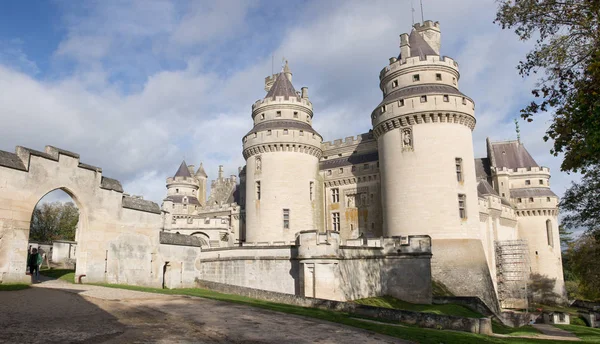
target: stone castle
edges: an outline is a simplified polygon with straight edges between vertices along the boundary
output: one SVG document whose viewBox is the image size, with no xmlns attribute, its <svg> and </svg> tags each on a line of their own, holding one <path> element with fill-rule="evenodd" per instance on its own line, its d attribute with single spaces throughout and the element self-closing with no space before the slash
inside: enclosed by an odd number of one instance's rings
<svg viewBox="0 0 600 344">
<path fill-rule="evenodd" d="M 239 171 L 239 186 L 235 175 L 225 179 L 221 168 L 206 200 L 206 173 L 201 165 L 197 171 L 183 162 L 173 177 L 167 180 L 168 196 L 164 199 L 165 230 L 199 237 L 207 248 L 253 245 L 276 245 L 295 241 L 299 232 L 310 229 L 322 233 L 335 233 L 341 240 L 365 243 L 376 238 L 427 235 L 431 237 L 433 254 L 431 265 L 433 279 L 444 284 L 457 295 L 477 295 L 491 304 L 499 302 L 508 308 L 526 296 L 520 292 L 529 273 L 539 273 L 557 279 L 556 290 L 561 295 L 564 285 L 558 232 L 557 207 L 558 199 L 549 186 L 549 169 L 539 166 L 519 141 L 493 142 L 487 139 L 487 157 L 475 159 L 471 135 L 476 123 L 474 101 L 460 91 L 458 63 L 451 58 L 440 55 L 440 28 L 438 22 L 427 21 L 415 25 L 411 33 L 400 35 L 400 55 L 391 58 L 379 75 L 383 99 L 371 114 L 373 128 L 368 133 L 324 143 L 322 137 L 311 125 L 314 115 L 307 88 L 296 91 L 287 62 L 281 73 L 265 78 L 266 96 L 252 104 L 253 127 L 243 138 L 243 150 L 246 166 Z"/>
<path fill-rule="evenodd" d="M 550 171 L 538 165 L 519 141 L 487 142 L 487 157 L 475 159 L 471 136 L 476 123 L 474 101 L 459 90 L 458 62 L 440 55 L 441 37 L 439 23 L 428 21 L 415 25 L 411 33 L 400 35 L 400 51 L 379 74 L 383 98 L 370 115 L 373 128 L 367 133 L 327 143 L 312 126 L 313 110 L 306 86 L 296 91 L 289 66 L 265 79 L 266 96 L 252 104 L 253 126 L 242 139 L 245 166 L 239 169 L 239 176 L 224 176 L 222 166 L 208 191 L 208 176 L 201 163 L 198 168 L 183 162 L 172 177 L 167 178 L 167 193 L 162 206 L 125 193 L 119 181 L 103 176 L 101 168 L 81 163 L 78 154 L 49 146 L 42 152 L 18 146 L 15 153 L 0 151 L 0 282 L 23 282 L 31 213 L 40 199 L 51 190 L 62 189 L 72 197 L 81 213 L 77 236 L 76 275 L 80 282 L 133 284 L 174 288 L 195 286 L 201 280 L 303 296 L 343 301 L 387 294 L 412 302 L 429 303 L 432 298 L 432 285 L 443 285 L 456 296 L 478 296 L 493 310 L 524 307 L 527 280 L 532 272 L 556 279 L 556 292 L 562 295 L 564 287 L 558 231 L 558 199 L 549 187 Z"/>
</svg>

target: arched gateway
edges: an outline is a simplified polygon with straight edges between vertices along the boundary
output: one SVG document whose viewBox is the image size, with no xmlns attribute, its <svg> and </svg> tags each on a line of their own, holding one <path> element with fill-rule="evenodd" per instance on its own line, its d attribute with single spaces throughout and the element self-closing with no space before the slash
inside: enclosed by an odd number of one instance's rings
<svg viewBox="0 0 600 344">
<path fill-rule="evenodd" d="M 0 283 L 30 283 L 25 273 L 30 223 L 35 206 L 42 197 L 53 190 L 60 189 L 68 193 L 75 202 L 80 212 L 76 261 L 76 279 L 84 275 L 84 281 L 152 285 L 160 284 L 161 276 L 160 270 L 164 260 L 173 259 L 164 254 L 160 244 L 161 210 L 155 203 L 125 194 L 119 181 L 102 176 L 102 169 L 81 163 L 77 154 L 49 146 L 42 152 L 18 146 L 15 153 L 0 151 Z"/>
</svg>

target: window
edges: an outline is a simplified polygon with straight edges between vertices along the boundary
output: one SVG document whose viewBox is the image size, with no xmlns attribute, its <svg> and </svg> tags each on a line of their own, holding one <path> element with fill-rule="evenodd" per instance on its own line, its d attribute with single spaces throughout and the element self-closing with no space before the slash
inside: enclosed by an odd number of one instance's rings
<svg viewBox="0 0 600 344">
<path fill-rule="evenodd" d="M 315 200 L 314 199 L 314 182 L 310 181 L 312 182 L 309 182 L 309 196 L 311 201 Z"/>
<path fill-rule="evenodd" d="M 267 130 L 267 135 L 270 135 L 268 136 L 272 135 L 272 130 Z"/>
<path fill-rule="evenodd" d="M 400 99 L 398 102 L 398 106 L 404 106 L 405 104 L 404 99 Z"/>
<path fill-rule="evenodd" d="M 277 111 L 276 113 L 276 117 L 281 117 L 281 111 Z"/>
<path fill-rule="evenodd" d="M 342 174 L 343 172 L 343 168 L 339 168 L 339 173 Z"/>
<path fill-rule="evenodd" d="M 530 197 L 532 198 L 529 198 L 529 202 L 534 202 L 534 198 Z"/>
<path fill-rule="evenodd" d="M 306 117 L 306 121 L 309 122 L 310 122 L 310 117 L 308 114 Z"/>
<path fill-rule="evenodd" d="M 459 215 L 461 219 L 465 219 L 467 218 L 466 209 L 466 195 L 464 194 L 460 194 L 458 195 Z"/>
<path fill-rule="evenodd" d="M 518 203 L 522 203 L 522 198 L 518 198 Z"/>
<path fill-rule="evenodd" d="M 260 181 L 256 181 L 255 183 L 256 199 L 259 200 L 261 199 L 261 185 Z"/>
<path fill-rule="evenodd" d="M 356 171 L 356 166 L 353 165 L 351 168 L 351 171 L 354 172 Z"/>
<path fill-rule="evenodd" d="M 254 133 L 253 136 L 255 138 L 257 138 L 257 133 Z"/>
<path fill-rule="evenodd" d="M 179 193 L 179 189 L 176 189 L 176 193 Z"/>
<path fill-rule="evenodd" d="M 436 73 L 436 81 L 442 81 L 442 74 L 440 73 Z"/>
<path fill-rule="evenodd" d="M 284 129 L 283 132 L 284 135 L 288 135 L 289 134 L 289 130 L 288 129 Z"/>
<path fill-rule="evenodd" d="M 363 167 L 364 170 L 368 170 L 369 168 L 369 164 L 364 164 Z"/>
<path fill-rule="evenodd" d="M 327 170 L 327 174 L 329 177 L 332 173 L 332 171 L 331 170 Z"/>
<path fill-rule="evenodd" d="M 453 84 L 456 85 L 457 81 L 455 77 L 453 77 Z"/>
<path fill-rule="evenodd" d="M 419 74 L 415 74 L 414 76 L 413 74 L 413 82 L 417 82 L 420 81 L 420 77 Z"/>
<path fill-rule="evenodd" d="M 288 209 L 283 209 L 283 228 L 285 229 L 289 229 L 290 227 L 290 210 Z"/>
<path fill-rule="evenodd" d="M 260 116 L 261 120 L 264 120 L 265 119 L 265 115 L 263 112 Z"/>
<path fill-rule="evenodd" d="M 544 183 L 542 179 L 539 180 L 539 185 L 543 185 Z"/>
<path fill-rule="evenodd" d="M 380 112 L 382 113 L 386 112 L 386 106 L 384 105 L 380 108 Z"/>
<path fill-rule="evenodd" d="M 396 88 L 398 85 L 398 80 L 394 80 L 392 83 L 392 88 Z"/>
<path fill-rule="evenodd" d="M 210 218 L 205 218 L 204 223 L 205 224 L 210 224 Z"/>
<path fill-rule="evenodd" d="M 332 215 L 333 231 L 340 231 L 340 213 L 338 212 L 333 212 Z"/>
<path fill-rule="evenodd" d="M 425 95 L 421 96 L 420 99 L 421 103 L 427 102 L 427 96 Z"/>
<path fill-rule="evenodd" d="M 550 220 L 547 220 L 546 223 L 547 241 L 549 246 L 554 247 L 553 243 L 552 228 L 552 224 Z"/>
<path fill-rule="evenodd" d="M 455 158 L 456 174 L 458 183 L 463 181 L 462 166 L 462 159 L 460 158 Z"/>
<path fill-rule="evenodd" d="M 337 188 L 333 188 L 335 189 L 331 189 L 332 197 L 332 203 L 339 203 L 339 189 Z"/>
<path fill-rule="evenodd" d="M 187 222 L 188 224 L 192 224 L 193 223 L 193 219 L 191 218 L 187 218 Z"/>
<path fill-rule="evenodd" d="M 466 98 L 464 96 L 462 99 L 462 104 L 465 105 L 467 104 Z"/>
<path fill-rule="evenodd" d="M 552 201 L 551 200 L 550 196 L 549 198 L 548 196 L 546 200 L 548 201 L 546 202 L 548 202 Z"/>
<path fill-rule="evenodd" d="M 530 185 L 531 184 L 530 180 L 525 180 L 525 185 Z"/>
<path fill-rule="evenodd" d="M 298 113 L 296 110 L 293 114 L 294 119 L 295 118 L 298 118 Z"/>
<path fill-rule="evenodd" d="M 443 95 L 443 101 L 445 102 L 449 102 L 449 96 L 447 95 Z"/>
<path fill-rule="evenodd" d="M 502 197 L 505 197 L 505 193 L 502 193 Z"/>
<path fill-rule="evenodd" d="M 299 136 L 304 136 L 304 131 L 302 130 L 299 131 Z"/>
</svg>

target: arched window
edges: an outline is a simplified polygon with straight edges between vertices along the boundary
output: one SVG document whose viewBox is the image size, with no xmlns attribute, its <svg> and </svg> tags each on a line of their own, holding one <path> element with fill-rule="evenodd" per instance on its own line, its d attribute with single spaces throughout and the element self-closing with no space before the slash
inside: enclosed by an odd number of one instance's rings
<svg viewBox="0 0 600 344">
<path fill-rule="evenodd" d="M 546 224 L 546 228 L 548 245 L 552 247 L 554 246 L 553 244 L 552 225 L 551 221 L 547 219 Z"/>
</svg>

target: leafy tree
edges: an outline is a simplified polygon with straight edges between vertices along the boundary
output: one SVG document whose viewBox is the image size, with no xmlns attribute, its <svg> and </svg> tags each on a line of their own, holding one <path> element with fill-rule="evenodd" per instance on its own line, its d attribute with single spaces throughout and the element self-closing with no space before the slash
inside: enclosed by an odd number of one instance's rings
<svg viewBox="0 0 600 344">
<path fill-rule="evenodd" d="M 579 287 L 579 292 L 583 298 L 594 300 L 600 300 L 600 240 L 588 233 L 581 236 L 574 244 L 570 250 L 569 254 L 570 260 L 569 264 L 574 275 L 577 276 L 577 280 Z"/>
<path fill-rule="evenodd" d="M 78 208 L 71 202 L 64 203 L 58 202 L 48 203 L 39 204 L 34 210 L 30 227 L 30 240 L 45 242 L 59 239 L 74 240 L 79 216 Z"/>
<path fill-rule="evenodd" d="M 536 99 L 521 111 L 522 118 L 532 122 L 534 115 L 554 109 L 554 117 L 544 139 L 554 139 L 553 154 L 565 153 L 561 167 L 562 171 L 581 171 L 585 173 L 590 167 L 600 163 L 600 0 L 499 0 L 499 6 L 495 22 L 505 29 L 513 29 L 521 40 L 535 40 L 535 46 L 518 65 L 519 74 L 524 77 L 534 74 L 539 75 L 538 83 L 532 93 Z"/>
<path fill-rule="evenodd" d="M 528 287 L 528 298 L 530 304 L 536 304 L 553 305 L 557 304 L 559 296 L 554 290 L 556 282 L 556 279 L 549 278 L 548 276 L 536 273 L 532 273 L 529 280 Z"/>
<path fill-rule="evenodd" d="M 562 225 L 566 228 L 572 229 L 585 228 L 591 235 L 595 236 L 596 240 L 600 240 L 600 165 L 596 165 L 593 169 L 589 170 L 583 177 L 580 183 L 573 183 L 566 191 L 560 203 L 560 207 L 566 214 L 562 220 Z"/>
</svg>

